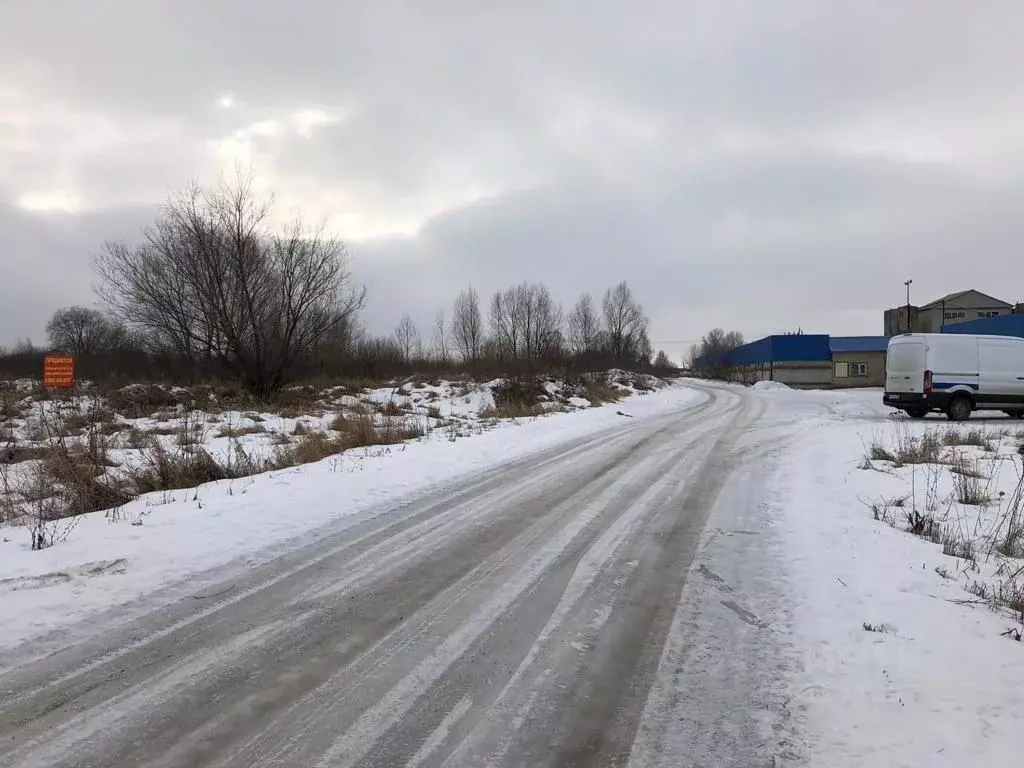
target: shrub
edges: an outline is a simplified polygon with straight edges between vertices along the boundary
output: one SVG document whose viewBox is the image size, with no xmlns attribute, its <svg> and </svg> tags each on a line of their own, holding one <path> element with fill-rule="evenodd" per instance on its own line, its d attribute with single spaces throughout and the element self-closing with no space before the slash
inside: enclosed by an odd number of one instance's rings
<svg viewBox="0 0 1024 768">
<path fill-rule="evenodd" d="M 130 472 L 130 481 L 138 494 L 192 487 L 209 482 L 243 476 L 242 472 L 233 475 L 227 467 L 222 465 L 207 451 L 203 449 L 183 450 L 171 453 L 157 441 L 144 451 L 142 465 Z"/>
<path fill-rule="evenodd" d="M 975 506 L 987 504 L 991 500 L 990 487 L 991 479 L 980 472 L 977 466 L 977 462 L 972 463 L 960 456 L 950 468 L 951 476 L 953 480 L 955 497 L 958 502 L 962 504 Z"/>
<path fill-rule="evenodd" d="M 582 396 L 594 405 L 599 405 L 603 403 L 612 403 L 617 402 L 625 397 L 625 391 L 617 386 L 611 385 L 605 382 L 595 380 L 584 383 Z"/>
</svg>

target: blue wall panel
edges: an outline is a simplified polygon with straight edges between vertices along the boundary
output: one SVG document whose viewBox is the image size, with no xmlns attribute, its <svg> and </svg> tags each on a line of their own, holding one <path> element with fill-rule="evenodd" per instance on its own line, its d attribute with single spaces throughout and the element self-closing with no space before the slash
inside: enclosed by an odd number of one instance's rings
<svg viewBox="0 0 1024 768">
<path fill-rule="evenodd" d="M 856 336 L 852 337 L 830 337 L 830 348 L 833 353 L 844 353 L 887 352 L 889 337 L 885 336 Z"/>
<path fill-rule="evenodd" d="M 984 318 L 945 326 L 942 331 L 945 333 L 991 335 L 998 335 L 1024 337 L 1024 314 L 1010 314 L 991 318 Z"/>
</svg>

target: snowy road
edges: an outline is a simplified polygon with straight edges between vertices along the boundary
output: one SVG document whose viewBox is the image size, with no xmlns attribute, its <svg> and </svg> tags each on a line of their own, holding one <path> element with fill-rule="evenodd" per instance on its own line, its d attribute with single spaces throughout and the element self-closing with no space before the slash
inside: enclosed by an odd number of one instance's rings
<svg viewBox="0 0 1024 768">
<path fill-rule="evenodd" d="M 770 523 L 764 517 L 780 448 L 779 434 L 799 425 L 768 420 L 760 400 L 733 388 L 707 388 L 706 399 L 673 414 L 621 421 L 623 426 L 531 457 L 351 525 L 346 530 L 88 641 L 0 676 L 0 766 L 453 766 L 772 765 L 786 749 L 788 710 L 773 692 L 772 680 L 786 665 L 781 643 L 764 615 L 773 586 L 765 581 L 779 553 L 768 543 Z"/>
</svg>

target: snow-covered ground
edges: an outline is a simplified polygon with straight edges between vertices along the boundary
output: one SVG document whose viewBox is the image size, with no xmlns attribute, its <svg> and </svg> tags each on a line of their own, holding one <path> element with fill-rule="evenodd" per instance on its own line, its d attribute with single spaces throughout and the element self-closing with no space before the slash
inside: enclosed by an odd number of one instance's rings
<svg viewBox="0 0 1024 768">
<path fill-rule="evenodd" d="M 59 482 L 62 474 L 44 461 L 57 447 L 81 473 L 133 495 L 149 490 L 155 466 L 187 457 L 195 464 L 198 455 L 236 476 L 302 462 L 350 447 L 397 442 L 441 429 L 450 440 L 476 434 L 495 425 L 499 418 L 579 410 L 601 404 L 610 392 L 626 396 L 644 394 L 662 385 L 653 376 L 614 371 L 570 382 L 543 377 L 524 393 L 502 378 L 486 382 L 413 379 L 378 388 L 297 386 L 284 391 L 273 409 L 254 404 L 243 409 L 239 392 L 211 387 L 186 388 L 135 384 L 101 394 L 85 383 L 76 398 L 44 399 L 36 396 L 38 381 L 0 382 L 0 524 L 16 515 L 18 507 L 41 506 L 44 487 Z M 58 497 L 45 503 L 67 512 L 67 501 Z"/>
<path fill-rule="evenodd" d="M 788 572 L 780 582 L 788 585 L 792 629 L 800 654 L 785 704 L 807 733 L 807 764 L 831 766 L 1018 766 L 1024 758 L 1024 643 L 1017 642 L 1024 618 L 990 596 L 1002 589 L 1005 602 L 1024 589 L 1024 551 L 1004 546 L 1013 514 L 1020 506 L 1023 424 L 1003 417 L 979 418 L 954 426 L 938 415 L 916 423 L 881 406 L 881 391 L 813 392 L 765 389 L 757 394 L 781 413 L 797 418 L 802 437 L 793 440 L 779 478 L 778 528 Z M 922 464 L 903 463 L 899 459 L 929 460 Z M 920 536 L 907 531 L 915 524 Z"/>
<path fill-rule="evenodd" d="M 748 578 L 760 588 L 741 595 L 746 570 L 717 574 L 695 559 L 682 600 L 689 605 L 737 616 L 753 641 L 781 642 L 779 673 L 765 678 L 765 723 L 793 732 L 792 750 L 781 757 L 814 766 L 1020 766 L 1024 735 L 1024 643 L 1017 640 L 1024 625 L 1013 592 L 1024 588 L 1024 552 L 1010 534 L 1020 525 L 1023 423 L 997 416 L 952 426 L 939 416 L 917 423 L 883 408 L 879 390 L 803 392 L 763 385 L 745 390 L 754 414 L 747 447 L 766 446 L 763 477 L 719 506 L 719 517 L 735 514 L 736 520 L 710 519 L 703 557 L 732 548 L 753 560 Z M 115 604 L 141 611 L 158 589 L 162 600 L 200 592 L 224 570 L 262 561 L 331 527 L 338 532 L 355 513 L 387 508 L 413 493 L 623 424 L 626 414 L 640 420 L 697 403 L 705 396 L 682 383 L 599 408 L 575 408 L 556 416 L 493 422 L 473 415 L 489 404 L 485 387 L 450 398 L 449 417 L 464 407 L 472 429 L 443 426 L 402 445 L 352 450 L 320 462 L 188 490 L 146 496 L 123 507 L 116 523 L 99 513 L 84 516 L 65 543 L 32 553 L 20 529 L 0 529 L 9 540 L 0 544 L 0 670 L 11 645 L 48 634 L 48 644 L 73 642 L 74 636 L 52 634 Z M 742 537 L 751 531 L 713 527 L 745 519 L 764 522 L 771 535 Z M 687 638 L 702 637 L 699 627 L 688 626 L 676 652 L 685 659 Z M 355 398 L 394 402 L 395 393 L 382 391 Z M 711 591 L 728 577 L 733 583 L 729 599 Z M 578 394 L 552 393 L 552 399 L 566 404 Z M 663 695 L 690 701 L 669 685 Z M 715 654 L 707 649 L 694 663 L 703 664 Z M 748 514 L 728 510 L 747 506 L 758 509 Z"/>
<path fill-rule="evenodd" d="M 395 403 L 405 418 L 437 421 L 421 437 L 402 444 L 351 449 L 317 462 L 186 489 L 148 493 L 115 510 L 90 513 L 61 524 L 62 539 L 50 548 L 32 552 L 27 528 L 17 524 L 0 525 L 0 669 L 4 668 L 4 652 L 13 646 L 79 622 L 98 611 L 139 601 L 161 589 L 167 601 L 202 587 L 198 574 L 229 564 L 254 564 L 302 541 L 302 535 L 372 508 L 384 510 L 389 502 L 478 471 L 489 469 L 549 447 L 620 425 L 627 416 L 641 418 L 677 409 L 704 397 L 690 388 L 667 387 L 661 381 L 616 375 L 627 397 L 619 403 L 598 407 L 549 381 L 545 386 L 552 403 L 562 404 L 563 413 L 503 420 L 488 417 L 498 380 L 484 385 L 441 384 L 368 391 L 351 402 Z M 272 434 L 293 435 L 297 421 L 305 421 L 308 430 L 329 430 L 330 414 L 290 418 L 265 414 L 256 425 L 283 421 Z M 212 453 L 230 450 L 213 429 L 204 431 L 201 445 Z M 219 425 L 239 423 L 237 413 L 217 413 Z M 167 431 L 181 429 L 180 416 L 166 416 Z M 19 429 L 31 429 L 30 412 L 19 423 Z M 116 455 L 119 463 L 132 460 L 127 449 Z M 135 418 L 127 429 L 151 426 Z M 425 412 L 432 406 L 442 411 L 437 419 Z M 206 424 L 206 418 L 193 418 L 195 423 Z M 250 437 L 267 438 L 261 431 Z"/>
</svg>

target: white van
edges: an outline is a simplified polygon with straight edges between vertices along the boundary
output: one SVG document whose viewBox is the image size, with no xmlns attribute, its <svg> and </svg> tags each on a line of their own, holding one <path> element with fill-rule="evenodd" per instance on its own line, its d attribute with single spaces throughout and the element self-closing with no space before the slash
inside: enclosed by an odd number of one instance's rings
<svg viewBox="0 0 1024 768">
<path fill-rule="evenodd" d="M 965 420 L 975 410 L 1000 410 L 1015 418 L 1024 418 L 1024 338 L 989 335 L 943 334 L 923 334 L 909 333 L 891 338 L 888 345 L 884 403 L 920 419 L 933 409 L 945 412 L 951 420 Z"/>
</svg>

